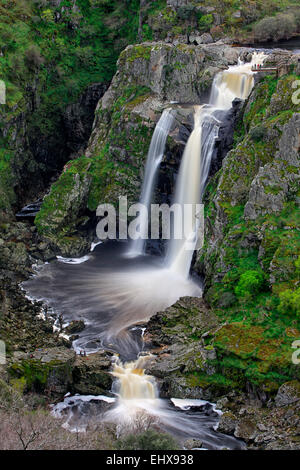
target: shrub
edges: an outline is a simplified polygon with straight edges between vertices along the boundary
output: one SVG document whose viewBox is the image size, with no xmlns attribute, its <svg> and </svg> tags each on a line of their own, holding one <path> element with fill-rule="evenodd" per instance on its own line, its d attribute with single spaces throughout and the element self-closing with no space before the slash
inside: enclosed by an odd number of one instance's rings
<svg viewBox="0 0 300 470">
<path fill-rule="evenodd" d="M 235 289 L 235 294 L 240 298 L 251 297 L 257 293 L 262 290 L 264 282 L 264 277 L 263 273 L 255 270 L 248 270 L 241 275 L 238 284 Z"/>
<path fill-rule="evenodd" d="M 297 22 L 294 15 L 290 14 L 279 14 L 274 17 L 267 17 L 258 22 L 254 29 L 255 39 L 259 41 L 265 41 L 272 40 L 277 41 L 281 39 L 287 39 L 291 37 L 297 30 Z"/>
<path fill-rule="evenodd" d="M 33 70 L 40 67 L 40 65 L 42 65 L 44 61 L 44 59 L 41 54 L 39 48 L 35 45 L 34 44 L 29 47 L 25 53 L 25 62 L 27 66 L 30 70 Z"/>
<path fill-rule="evenodd" d="M 159 432 L 153 429 L 149 429 L 137 435 L 135 434 L 129 434 L 122 438 L 118 440 L 117 447 L 118 450 L 175 450 L 179 449 L 178 444 L 172 436 L 164 433 Z"/>
<path fill-rule="evenodd" d="M 279 306 L 278 307 L 278 311 L 283 314 L 294 315 L 300 318 L 300 287 L 295 290 L 294 291 L 290 289 L 284 291 L 279 294 L 280 302 Z"/>
<path fill-rule="evenodd" d="M 249 133 L 252 140 L 256 142 L 262 141 L 266 133 L 266 129 L 261 125 L 259 125 L 251 129 Z"/>
<path fill-rule="evenodd" d="M 208 15 L 203 15 L 198 21 L 198 26 L 200 31 L 208 31 L 213 23 L 213 15 L 211 14 L 206 14 Z"/>
</svg>

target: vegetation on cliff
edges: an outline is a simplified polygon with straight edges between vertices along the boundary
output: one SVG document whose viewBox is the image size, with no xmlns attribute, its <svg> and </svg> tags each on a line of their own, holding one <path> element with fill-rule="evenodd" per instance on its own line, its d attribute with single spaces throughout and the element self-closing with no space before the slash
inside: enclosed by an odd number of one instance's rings
<svg viewBox="0 0 300 470">
<path fill-rule="evenodd" d="M 200 37 L 203 33 L 210 33 L 214 40 L 228 37 L 239 42 L 247 43 L 274 40 L 287 39 L 300 32 L 300 10 L 297 0 L 271 0 L 262 2 L 258 1 L 220 0 L 205 0 L 200 2 L 196 0 L 187 1 L 169 0 L 158 0 L 154 2 L 144 1 L 141 10 L 141 23 L 140 36 L 145 40 L 172 38 L 181 36 L 194 37 L 196 31 Z M 201 39 L 205 42 L 205 36 Z"/>
<path fill-rule="evenodd" d="M 28 180 L 36 180 L 36 189 L 44 189 L 41 176 L 46 180 L 66 163 L 66 154 L 63 115 L 68 104 L 75 102 L 91 83 L 108 83 L 114 74 L 117 59 L 120 52 L 127 44 L 136 41 L 138 21 L 138 0 L 130 0 L 123 2 L 100 0 L 61 0 L 57 1 L 29 0 L 1 0 L 0 5 L 0 41 L 1 45 L 0 68 L 0 79 L 4 81 L 6 86 L 6 105 L 2 105 L 0 110 L 1 126 L 0 178 L 1 184 L 0 204 L 2 209 L 7 209 L 18 202 L 17 197 L 22 201 L 20 194 L 32 193 Z"/>
<path fill-rule="evenodd" d="M 236 133 L 234 149 L 227 155 L 222 168 L 208 186 L 205 197 L 207 219 L 211 221 L 207 226 L 206 243 L 198 261 L 206 273 L 206 299 L 222 322 L 227 323 L 210 339 L 218 354 L 217 369 L 236 386 L 243 386 L 247 381 L 268 391 L 276 390 L 280 384 L 286 380 L 299 377 L 299 367 L 292 363 L 292 344 L 300 335 L 299 311 L 296 305 L 299 294 L 299 263 L 300 257 L 299 218 L 299 133 L 300 129 L 299 106 L 292 101 L 292 84 L 299 76 L 289 75 L 281 78 L 265 77 L 254 89 L 244 108 Z"/>
</svg>

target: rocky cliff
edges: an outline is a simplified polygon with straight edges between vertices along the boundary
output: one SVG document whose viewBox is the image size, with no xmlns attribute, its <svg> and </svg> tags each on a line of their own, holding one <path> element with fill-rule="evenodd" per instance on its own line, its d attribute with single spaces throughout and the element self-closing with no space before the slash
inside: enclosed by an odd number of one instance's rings
<svg viewBox="0 0 300 470">
<path fill-rule="evenodd" d="M 97 208 L 99 203 L 108 202 L 116 204 L 120 195 L 127 195 L 129 203 L 138 200 L 144 166 L 147 153 L 154 127 L 163 109 L 173 102 L 196 104 L 208 97 L 213 78 L 217 72 L 236 62 L 242 49 L 216 45 L 196 46 L 181 44 L 175 46 L 160 42 L 128 46 L 121 54 L 118 61 L 118 70 L 109 88 L 97 106 L 94 126 L 85 156 L 68 164 L 61 176 L 45 199 L 41 210 L 35 221 L 39 232 L 64 250 L 68 250 L 70 237 L 78 237 L 78 222 Z M 167 196 L 172 192 L 174 176 L 186 140 L 191 129 L 192 121 L 190 108 L 184 115 L 179 115 L 167 143 L 166 156 L 162 166 L 164 185 L 169 188 Z"/>
<path fill-rule="evenodd" d="M 214 75 L 229 65 L 236 64 L 239 56 L 249 61 L 250 49 L 224 45 L 225 39 L 238 29 L 259 21 L 267 14 L 268 2 L 236 2 L 225 11 L 227 2 L 193 2 L 184 1 L 142 2 L 140 12 L 131 1 L 128 14 L 117 8 L 108 12 L 104 2 L 73 1 L 66 7 L 59 1 L 50 1 L 47 10 L 40 1 L 35 7 L 14 0 L 9 17 L 18 24 L 17 41 L 24 61 L 16 58 L 14 40 L 3 22 L 0 33 L 6 37 L 0 61 L 5 67 L 8 90 L 6 107 L 1 109 L 0 200 L 1 219 L 0 258 L 1 334 L 9 347 L 11 381 L 28 389 L 53 387 L 58 394 L 70 390 L 82 393 L 101 393 L 109 388 L 108 361 L 105 353 L 93 357 L 90 363 L 68 351 L 62 361 L 56 361 L 54 346 L 64 349 L 71 344 L 57 333 L 53 334 L 51 322 L 40 319 L 41 305 L 32 305 L 23 295 L 18 283 L 30 275 L 32 262 L 50 260 L 58 253 L 77 255 L 87 250 L 95 231 L 95 210 L 100 202 L 117 203 L 119 195 L 126 195 L 130 202 L 138 199 L 147 151 L 155 125 L 163 109 L 174 101 L 185 103 L 185 110 L 179 112 L 169 137 L 159 178 L 157 202 L 166 201 L 172 192 L 181 155 L 193 124 L 189 105 L 207 100 Z M 280 65 L 279 76 L 258 74 L 253 92 L 240 109 L 237 102 L 232 118 L 236 129 L 224 128 L 220 135 L 226 136 L 216 157 L 204 197 L 205 209 L 205 244 L 195 258 L 194 270 L 205 278 L 204 299 L 184 299 L 151 319 L 145 336 L 149 349 L 155 348 L 157 359 L 150 369 L 160 383 L 162 394 L 186 397 L 221 398 L 227 413 L 221 424 L 224 431 L 260 444 L 267 437 L 261 422 L 274 413 L 275 425 L 286 427 L 291 412 L 298 413 L 300 366 L 292 362 L 293 342 L 300 337 L 299 287 L 300 259 L 299 228 L 299 180 L 300 110 L 293 83 L 300 80 L 298 56 L 278 51 L 268 57 L 269 65 Z M 15 221 L 14 213 L 24 203 L 45 193 L 52 178 L 56 178 L 33 225 Z M 257 421 L 251 408 L 241 411 L 249 397 L 265 407 Z M 138 34 L 144 42 L 126 47 L 119 56 L 115 75 L 115 61 L 109 62 Z M 116 36 L 118 26 L 122 32 L 121 44 Z M 39 48 L 32 48 L 31 35 L 35 38 Z M 29 356 L 37 348 L 43 348 L 43 353 Z M 135 28 L 125 26 L 128 15 Z M 293 434 L 300 422 L 293 421 Z M 210 44 L 220 37 L 223 43 Z M 69 63 L 69 56 L 76 57 L 75 62 Z"/>
</svg>

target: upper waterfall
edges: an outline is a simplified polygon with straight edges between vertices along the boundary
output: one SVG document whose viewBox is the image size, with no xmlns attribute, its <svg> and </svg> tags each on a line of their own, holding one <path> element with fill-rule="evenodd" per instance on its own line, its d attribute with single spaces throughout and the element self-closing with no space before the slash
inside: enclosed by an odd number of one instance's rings
<svg viewBox="0 0 300 470">
<path fill-rule="evenodd" d="M 157 172 L 163 157 L 166 141 L 170 130 L 174 120 L 174 111 L 170 108 L 164 110 L 155 128 L 151 141 L 148 153 L 140 199 L 140 203 L 144 206 L 140 213 L 139 217 L 140 225 L 139 229 L 140 237 L 132 241 L 129 253 L 133 255 L 139 255 L 143 253 L 148 231 L 148 216 Z"/>
<path fill-rule="evenodd" d="M 251 62 L 247 63 L 244 63 L 239 60 L 238 65 L 232 66 L 225 70 L 217 74 L 213 82 L 210 100 L 210 104 L 218 109 L 224 109 L 222 110 L 230 109 L 232 105 L 232 101 L 236 98 L 244 100 L 248 98 L 254 85 L 254 75 L 255 73 L 252 69 L 254 65 L 262 65 L 265 58 L 266 57 L 264 53 L 253 53 Z"/>
<path fill-rule="evenodd" d="M 197 232 L 199 225 L 196 212 L 197 206 L 200 202 L 209 171 L 215 140 L 218 134 L 218 122 L 212 115 L 213 110 L 205 105 L 203 106 L 194 106 L 194 128 L 189 138 L 185 148 L 177 180 L 174 203 L 179 205 L 183 209 L 188 205 L 189 211 L 183 210 L 184 219 L 176 218 L 173 227 L 173 233 L 168 248 L 166 258 L 166 263 L 170 270 L 176 272 L 186 278 L 188 277 L 193 254 L 197 241 Z M 181 234 L 180 238 L 177 238 L 176 234 Z"/>
</svg>

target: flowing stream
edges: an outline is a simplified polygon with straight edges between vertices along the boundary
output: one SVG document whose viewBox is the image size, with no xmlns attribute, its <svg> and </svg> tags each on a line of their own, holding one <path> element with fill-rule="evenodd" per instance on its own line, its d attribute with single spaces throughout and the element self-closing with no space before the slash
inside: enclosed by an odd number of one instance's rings
<svg viewBox="0 0 300 470">
<path fill-rule="evenodd" d="M 243 448 L 243 444 L 236 439 L 215 432 L 218 420 L 218 413 L 212 405 L 202 400 L 161 400 L 159 396 L 155 379 L 145 373 L 146 362 L 152 357 L 138 355 L 143 348 L 142 327 L 153 314 L 166 308 L 184 296 L 202 296 L 201 285 L 190 277 L 191 262 L 197 240 L 198 220 L 193 211 L 187 221 L 178 221 L 184 228 L 184 237 L 177 239 L 175 235 L 178 228 L 173 222 L 172 236 L 168 244 L 165 257 L 160 258 L 144 254 L 144 241 L 142 237 L 130 243 L 110 242 L 98 245 L 92 252 L 80 259 L 62 258 L 38 268 L 37 274 L 23 285 L 30 298 L 44 301 L 57 312 L 63 313 L 66 322 L 76 319 L 84 320 L 86 327 L 72 346 L 77 351 L 84 349 L 89 353 L 105 348 L 119 354 L 112 364 L 112 374 L 115 378 L 113 392 L 117 398 L 70 396 L 54 407 L 53 414 L 66 417 L 66 426 L 70 429 L 86 426 L 93 406 L 98 418 L 134 429 L 135 423 L 150 417 L 163 429 L 172 433 L 181 440 L 191 437 L 202 439 L 205 449 L 219 449 L 225 447 L 232 449 Z M 218 74 L 214 79 L 209 105 L 194 105 L 194 128 L 186 145 L 178 174 L 173 202 L 181 206 L 200 203 L 208 176 L 215 142 L 219 128 L 218 113 L 229 110 L 235 98 L 247 99 L 254 84 L 253 64 L 263 64 L 265 54 L 255 53 L 250 63 L 236 65 Z M 164 152 L 167 137 L 173 123 L 174 111 L 168 109 L 163 112 L 154 132 L 148 155 L 140 201 L 149 209 L 152 199 L 156 177 Z M 140 218 L 140 234 L 145 233 L 148 228 L 146 219 Z M 101 408 L 103 403 L 108 403 L 109 410 Z M 126 258 L 128 251 L 132 256 Z"/>
</svg>

